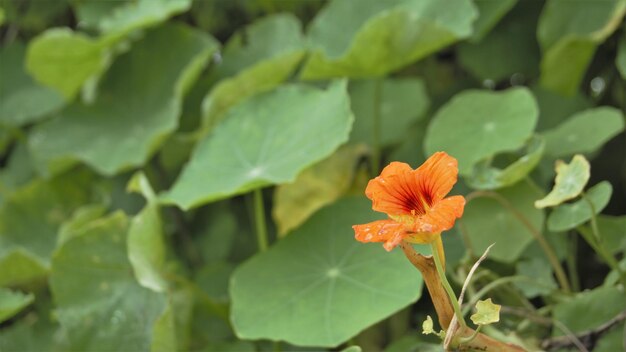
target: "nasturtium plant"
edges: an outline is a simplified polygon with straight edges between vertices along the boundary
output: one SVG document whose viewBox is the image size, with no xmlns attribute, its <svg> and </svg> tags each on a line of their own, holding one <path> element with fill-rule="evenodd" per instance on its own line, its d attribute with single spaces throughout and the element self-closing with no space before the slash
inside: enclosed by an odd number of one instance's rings
<svg viewBox="0 0 626 352">
<path fill-rule="evenodd" d="M 206 1 L 180 0 L 0 0 L 0 351 L 40 352 L 67 351 L 384 351 L 388 352 L 462 350 L 515 352 L 582 350 L 608 352 L 624 350 L 624 288 L 626 284 L 625 121 L 626 93 L 626 0 L 338 0 L 316 1 L 252 0 Z"/>
</svg>

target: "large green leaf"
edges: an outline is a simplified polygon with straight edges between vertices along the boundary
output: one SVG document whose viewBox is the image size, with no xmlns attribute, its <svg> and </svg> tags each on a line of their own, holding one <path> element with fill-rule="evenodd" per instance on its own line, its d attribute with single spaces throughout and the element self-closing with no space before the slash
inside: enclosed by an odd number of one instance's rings
<svg viewBox="0 0 626 352">
<path fill-rule="evenodd" d="M 565 231 L 573 228 L 590 220 L 594 216 L 599 213 L 605 208 L 609 201 L 612 193 L 612 185 L 607 181 L 603 181 L 592 187 L 585 194 L 586 199 L 581 199 L 571 204 L 562 204 L 554 209 L 548 218 L 547 224 L 550 231 L 556 232 Z M 593 212 L 590 203 L 590 202 L 593 206 Z"/>
<path fill-rule="evenodd" d="M 415 78 L 400 78 L 402 79 L 366 80 L 352 82 L 349 89 L 351 106 L 355 116 L 355 122 L 350 137 L 350 141 L 372 144 L 374 140 L 374 135 L 379 134 L 379 147 L 387 147 L 400 142 L 406 135 L 411 125 L 423 117 L 430 106 L 430 101 L 423 81 Z M 379 127 L 374 123 L 375 108 L 379 108 Z"/>
<path fill-rule="evenodd" d="M 366 77 L 381 76 L 435 52 L 440 49 L 470 35 L 472 31 L 471 26 L 477 15 L 476 9 L 469 0 L 457 1 L 453 8 L 438 0 L 397 0 L 389 1 L 367 0 L 336 0 L 331 2 L 319 13 L 310 26 L 309 35 L 311 45 L 315 50 L 304 67 L 301 75 L 302 79 L 321 79 L 346 76 L 353 77 Z"/>
<path fill-rule="evenodd" d="M 165 297 L 141 286 L 135 281 L 132 269 L 127 256 L 126 235 L 128 228 L 128 221 L 124 213 L 118 212 L 108 217 L 97 220 L 62 245 L 53 257 L 50 281 L 51 290 L 57 307 L 56 314 L 71 343 L 71 350 L 148 350 L 153 338 L 152 327 L 167 306 Z"/>
<path fill-rule="evenodd" d="M 538 38 L 544 52 L 541 67 L 541 85 L 565 95 L 572 95 L 577 91 L 595 51 L 597 46 L 615 31 L 626 11 L 626 1 L 620 0 L 586 1 L 548 0 L 544 8 L 538 26 Z"/>
<path fill-rule="evenodd" d="M 573 333 L 579 333 L 588 330 L 594 329 L 616 316 L 626 308 L 626 303 L 623 292 L 616 287 L 601 287 L 593 290 L 580 293 L 569 299 L 559 303 L 554 306 L 554 319 L 562 323 Z M 553 329 L 553 335 L 563 335 L 563 332 L 559 329 Z M 588 313 L 593 312 L 593 314 Z"/>
<path fill-rule="evenodd" d="M 556 176 L 553 188 L 545 197 L 536 201 L 534 205 L 538 208 L 553 207 L 576 197 L 582 192 L 590 177 L 590 163 L 581 155 L 575 155 L 569 164 L 564 163 L 562 160 L 558 160 L 555 166 Z"/>
<path fill-rule="evenodd" d="M 153 30 L 133 46 L 132 50 L 119 58 L 110 69 L 101 85 L 97 101 L 93 104 L 76 103 L 61 111 L 56 118 L 37 127 L 30 137 L 30 146 L 36 159 L 41 163 L 42 172 L 56 172 L 77 159 L 86 163 L 101 173 L 111 175 L 128 168 L 141 165 L 146 161 L 167 135 L 176 129 L 182 96 L 216 48 L 216 43 L 212 38 L 182 26 L 170 25 Z"/>
<path fill-rule="evenodd" d="M 537 121 L 538 113 L 537 105 L 530 91 L 525 88 L 514 88 L 501 92 L 470 90 L 465 91 L 455 96 L 439 110 L 429 125 L 424 143 L 427 154 L 431 154 L 437 151 L 445 151 L 459 160 L 459 171 L 462 175 L 471 173 L 473 165 L 486 158 L 493 157 L 496 153 L 514 151 L 522 147 L 531 136 Z"/>
<path fill-rule="evenodd" d="M 189 162 L 172 188 L 161 197 L 165 203 L 174 203 L 186 209 L 268 185 L 292 181 L 301 170 L 331 154 L 339 145 L 347 140 L 353 119 L 349 104 L 345 80 L 332 83 L 325 91 L 302 85 L 290 85 L 249 99 L 229 110 L 223 122 L 197 146 Z"/>
<path fill-rule="evenodd" d="M 46 31 L 35 38 L 29 43 L 26 61 L 26 68 L 39 82 L 55 89 L 62 94 L 66 99 L 71 100 L 87 80 L 97 76 L 107 67 L 108 53 L 105 46 L 94 39 L 66 28 L 55 28 Z"/>
<path fill-rule="evenodd" d="M 18 291 L 14 291 L 4 288 L 0 287 L 0 324 L 13 316 L 34 301 L 35 296 L 31 293 L 29 294 L 25 294 Z"/>
<path fill-rule="evenodd" d="M 535 36 L 535 31 L 537 20 L 537 15 L 541 7 L 541 3 L 533 1 L 521 1 L 493 30 L 478 42 L 466 42 L 459 44 L 457 51 L 460 63 L 477 78 L 481 80 L 490 80 L 497 82 L 507 79 L 515 74 L 522 75 L 523 79 L 531 79 L 539 74 L 540 51 Z M 479 3 L 487 3 L 501 10 L 506 10 L 506 6 L 516 1 L 483 0 Z"/>
<path fill-rule="evenodd" d="M 542 131 L 554 128 L 572 115 L 578 112 L 592 107 L 592 103 L 588 97 L 580 93 L 570 97 L 566 97 L 537 85 L 531 88 L 538 104 L 540 113 L 537 125 L 537 131 Z"/>
<path fill-rule="evenodd" d="M 609 140 L 624 130 L 624 116 L 620 110 L 610 107 L 599 107 L 574 114 L 567 120 L 555 128 L 545 132 L 544 134 L 546 141 L 546 152 L 553 156 L 558 157 L 570 155 L 577 153 L 590 153 L 595 151 L 601 147 Z"/>
<path fill-rule="evenodd" d="M 281 14 L 264 18 L 245 28 L 231 37 L 225 48 L 221 63 L 217 68 L 217 77 L 229 77 L 219 82 L 204 99 L 202 106 L 205 124 L 211 127 L 215 125 L 224 112 L 234 105 L 248 97 L 275 87 L 290 75 L 304 56 L 304 39 L 301 32 L 301 24 L 295 16 L 288 14 Z"/>
<path fill-rule="evenodd" d="M 417 299 L 421 293 L 421 280 L 419 272 L 412 267 L 399 250 L 389 253 L 378 244 L 363 244 L 354 240 L 351 225 L 371 221 L 381 216 L 371 212 L 369 202 L 362 198 L 348 198 L 321 210 L 301 227 L 267 251 L 254 257 L 240 266 L 232 277 L 230 290 L 232 302 L 231 321 L 239 338 L 283 340 L 296 345 L 332 347 L 344 342 L 367 327 L 399 310 Z"/>
<path fill-rule="evenodd" d="M 513 211 L 491 197 L 482 197 L 471 201 L 466 206 L 462 220 L 463 228 L 467 233 L 474 253 L 481 253 L 491 244 L 496 243 L 489 253 L 489 257 L 495 260 L 510 263 L 514 262 L 518 259 L 525 249 L 533 240 L 533 236 L 523 221 L 527 220 L 535 230 L 539 231 L 543 228 L 544 213 L 534 208 L 533 203 L 537 193 L 541 191 L 534 186 L 527 183 L 522 182 L 510 187 L 498 191 L 498 195 L 503 198 Z M 514 211 L 525 217 L 525 220 L 518 219 Z"/>
<path fill-rule="evenodd" d="M 60 108 L 63 104 L 63 97 L 51 89 L 38 85 L 24 70 L 25 49 L 23 44 L 16 42 L 0 49 L 0 125 L 19 126 L 39 120 L 47 114 Z"/>
</svg>

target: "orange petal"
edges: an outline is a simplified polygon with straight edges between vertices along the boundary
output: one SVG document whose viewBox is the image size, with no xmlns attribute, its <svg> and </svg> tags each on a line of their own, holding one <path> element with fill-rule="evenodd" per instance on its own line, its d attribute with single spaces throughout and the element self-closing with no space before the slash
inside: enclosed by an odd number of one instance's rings
<svg viewBox="0 0 626 352">
<path fill-rule="evenodd" d="M 461 217 L 463 213 L 465 202 L 464 196 L 453 196 L 444 199 L 434 204 L 434 206 L 427 211 L 427 213 L 417 218 L 415 224 L 411 229 L 412 231 L 417 232 L 439 233 L 451 229 L 454 225 L 456 219 Z"/>
<path fill-rule="evenodd" d="M 433 204 L 442 199 L 449 193 L 453 186 L 457 182 L 458 172 L 458 163 L 456 159 L 444 152 L 437 152 L 430 157 L 415 171 L 417 180 L 416 181 L 417 185 L 421 192 L 426 193 L 426 198 L 431 200 Z"/>
<path fill-rule="evenodd" d="M 387 251 L 391 251 L 394 247 L 398 245 L 407 234 L 403 225 L 392 220 L 381 220 L 361 225 L 354 225 L 353 228 L 355 232 L 355 237 L 358 241 L 366 243 L 369 242 L 385 242 L 383 246 Z"/>
<path fill-rule="evenodd" d="M 415 192 L 417 192 L 413 174 L 415 172 L 408 164 L 399 162 L 392 162 L 382 170 L 381 175 L 369 181 L 365 191 L 366 196 L 373 201 L 372 209 L 382 212 L 392 215 L 401 215 L 410 214 L 414 200 L 418 199 Z"/>
</svg>

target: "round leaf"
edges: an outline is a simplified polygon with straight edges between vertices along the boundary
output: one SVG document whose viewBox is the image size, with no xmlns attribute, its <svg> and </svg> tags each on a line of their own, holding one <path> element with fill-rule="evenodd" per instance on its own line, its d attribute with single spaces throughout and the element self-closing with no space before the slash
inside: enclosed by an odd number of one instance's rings
<svg viewBox="0 0 626 352">
<path fill-rule="evenodd" d="M 588 153 L 596 151 L 609 140 L 624 130 L 624 116 L 620 110 L 610 107 L 598 107 L 600 108 L 589 109 L 575 114 L 567 120 L 552 130 L 545 132 L 546 146 L 546 152 L 551 155 L 558 157 L 569 155 L 576 153 Z"/>
<path fill-rule="evenodd" d="M 290 85 L 249 99 L 229 110 L 223 122 L 196 147 L 189 162 L 171 189 L 161 196 L 165 203 L 174 203 L 186 209 L 216 200 L 225 198 L 267 185 L 293 181 L 300 171 L 327 156 L 348 139 L 353 117 L 350 110 L 345 81 L 333 82 L 325 91 L 302 85 Z"/>
<path fill-rule="evenodd" d="M 547 226 L 550 231 L 557 232 L 569 230 L 590 220 L 592 216 L 599 213 L 605 208 L 609 201 L 612 193 L 612 185 L 607 181 L 603 181 L 594 186 L 587 191 L 585 195 L 586 199 L 581 199 L 571 204 L 563 204 L 555 208 L 548 218 Z M 593 213 L 592 211 L 589 202 L 593 203 Z"/>
<path fill-rule="evenodd" d="M 530 91 L 525 88 L 513 88 L 505 91 L 498 92 L 471 90 L 463 92 L 455 96 L 439 110 L 428 127 L 425 143 L 425 150 L 429 155 L 439 151 L 445 151 L 457 158 L 459 163 L 459 172 L 466 175 L 471 173 L 473 165 L 479 161 L 501 152 L 514 151 L 522 147 L 526 141 L 531 136 L 537 121 L 538 113 L 537 105 Z"/>
<path fill-rule="evenodd" d="M 238 337 L 246 339 L 256 339 L 263 338 L 286 341 L 295 345 L 333 347 L 351 338 L 367 327 L 399 310 L 417 299 L 421 293 L 421 276 L 398 250 L 388 253 L 378 244 L 363 244 L 355 241 L 351 225 L 373 220 L 375 214 L 370 210 L 371 204 L 363 198 L 348 198 L 321 210 L 301 227 L 271 248 L 241 265 L 231 278 L 231 319 Z"/>
</svg>

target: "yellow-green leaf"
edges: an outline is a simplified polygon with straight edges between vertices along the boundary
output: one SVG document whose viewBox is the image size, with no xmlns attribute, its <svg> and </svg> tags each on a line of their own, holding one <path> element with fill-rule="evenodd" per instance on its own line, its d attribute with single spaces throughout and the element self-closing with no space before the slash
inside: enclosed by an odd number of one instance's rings
<svg viewBox="0 0 626 352">
<path fill-rule="evenodd" d="M 501 306 L 493 303 L 490 297 L 489 299 L 485 300 L 478 301 L 476 304 L 476 313 L 470 316 L 470 318 L 474 324 L 479 325 L 488 325 L 499 321 L 499 315 Z"/>
<path fill-rule="evenodd" d="M 570 163 L 566 165 L 562 160 L 557 160 L 555 169 L 557 173 L 554 186 L 550 193 L 543 198 L 535 202 L 535 207 L 540 208 L 550 207 L 558 205 L 568 200 L 575 198 L 582 192 L 590 177 L 590 165 L 583 155 L 575 155 Z"/>
</svg>

